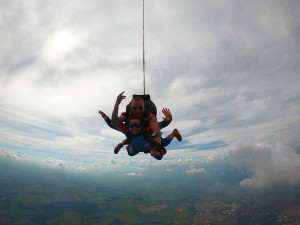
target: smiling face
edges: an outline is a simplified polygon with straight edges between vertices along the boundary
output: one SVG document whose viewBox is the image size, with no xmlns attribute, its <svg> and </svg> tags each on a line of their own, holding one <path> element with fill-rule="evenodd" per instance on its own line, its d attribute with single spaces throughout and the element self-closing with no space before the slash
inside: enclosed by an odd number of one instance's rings
<svg viewBox="0 0 300 225">
<path fill-rule="evenodd" d="M 145 104 L 143 99 L 133 99 L 131 103 L 131 109 L 133 114 L 138 117 L 142 117 L 140 116 L 144 113 L 145 107 L 144 103 Z"/>
<path fill-rule="evenodd" d="M 142 130 L 140 120 L 138 119 L 131 119 L 129 123 L 129 130 L 132 134 L 136 135 L 137 134 Z"/>
</svg>

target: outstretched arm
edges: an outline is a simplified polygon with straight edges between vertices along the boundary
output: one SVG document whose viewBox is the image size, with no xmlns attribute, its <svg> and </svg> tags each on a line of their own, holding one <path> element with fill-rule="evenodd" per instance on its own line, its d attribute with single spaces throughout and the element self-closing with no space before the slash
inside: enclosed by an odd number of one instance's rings
<svg viewBox="0 0 300 225">
<path fill-rule="evenodd" d="M 122 100 L 126 98 L 126 96 L 122 95 L 125 93 L 123 92 L 119 94 L 116 101 L 112 114 L 112 117 L 111 122 L 113 126 L 117 126 L 121 121 L 119 120 L 121 120 L 118 116 L 118 112 L 119 106 Z"/>
<path fill-rule="evenodd" d="M 99 110 L 98 112 L 104 119 L 107 124 L 110 128 L 115 129 L 115 128 L 111 123 L 111 119 L 103 112 Z"/>
<path fill-rule="evenodd" d="M 103 118 L 105 120 L 109 118 L 103 111 L 99 110 L 98 112 Z"/>
</svg>

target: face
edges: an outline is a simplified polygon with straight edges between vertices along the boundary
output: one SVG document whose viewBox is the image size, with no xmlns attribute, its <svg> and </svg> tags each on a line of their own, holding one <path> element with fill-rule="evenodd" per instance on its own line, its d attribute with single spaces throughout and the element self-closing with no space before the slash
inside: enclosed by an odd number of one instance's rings
<svg viewBox="0 0 300 225">
<path fill-rule="evenodd" d="M 139 120 L 137 119 L 131 119 L 129 123 L 129 130 L 132 134 L 136 135 L 137 134 L 141 131 L 142 127 L 141 129 L 141 124 Z"/>
<path fill-rule="evenodd" d="M 132 100 L 131 105 L 131 109 L 133 114 L 139 117 L 143 114 L 145 109 L 144 104 L 144 100 Z"/>
</svg>

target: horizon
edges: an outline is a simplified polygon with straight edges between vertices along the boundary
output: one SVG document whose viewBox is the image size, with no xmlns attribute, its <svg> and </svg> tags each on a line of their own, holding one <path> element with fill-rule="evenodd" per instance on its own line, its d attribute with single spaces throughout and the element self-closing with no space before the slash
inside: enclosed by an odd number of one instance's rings
<svg viewBox="0 0 300 225">
<path fill-rule="evenodd" d="M 108 0 L 67 0 L 63 2 L 15 1 L 1 2 L 0 39 L 0 158 L 2 170 L 0 176 L 3 192 L 0 196 L 0 223 L 33 225 L 38 224 L 60 225 L 71 224 L 112 224 L 116 225 L 143 224 L 199 224 L 203 223 L 226 224 L 288 224 L 287 218 L 298 222 L 300 172 L 300 98 L 299 3 L 295 1 L 268 0 L 264 1 L 187 1 L 183 0 L 145 1 L 145 92 L 150 95 L 157 108 L 157 118 L 160 122 L 163 117 L 162 108 L 169 108 L 173 116 L 172 124 L 162 130 L 164 138 L 176 127 L 182 135 L 183 141 L 172 140 L 162 160 L 155 160 L 148 154 L 141 153 L 129 158 L 124 146 L 117 155 L 113 153 L 114 147 L 126 137 L 109 127 L 97 112 L 101 110 L 110 117 L 118 95 L 125 90 L 126 99 L 120 104 L 119 113 L 124 111 L 132 96 L 143 92 L 143 1 L 129 0 L 120 1 Z M 167 187 L 160 196 L 159 188 L 150 182 Z M 136 186 L 131 190 L 130 182 Z"/>
</svg>

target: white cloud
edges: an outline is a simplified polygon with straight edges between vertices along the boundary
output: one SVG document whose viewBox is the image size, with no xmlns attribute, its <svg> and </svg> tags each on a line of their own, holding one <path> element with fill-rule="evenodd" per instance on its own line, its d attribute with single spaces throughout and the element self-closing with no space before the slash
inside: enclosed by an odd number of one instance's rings
<svg viewBox="0 0 300 225">
<path fill-rule="evenodd" d="M 78 167 L 77 170 L 82 171 L 87 171 L 88 169 L 84 167 Z"/>
<path fill-rule="evenodd" d="M 149 1 L 146 5 L 145 43 L 146 51 L 146 90 L 157 105 L 160 119 L 162 107 L 170 108 L 174 117 L 172 124 L 162 132 L 166 133 L 177 127 L 183 135 L 184 148 L 213 143 L 227 143 L 231 145 L 256 143 L 260 142 L 269 143 L 282 142 L 292 146 L 299 145 L 298 136 L 300 129 L 299 112 L 300 108 L 299 69 L 299 39 L 298 30 L 299 24 L 298 3 L 273 0 L 272 4 L 260 1 L 223 3 L 211 1 L 194 1 L 187 5 L 185 0 L 175 1 Z M 142 67 L 141 2 L 129 1 L 121 2 L 107 1 L 73 1 L 67 0 L 62 3 L 47 2 L 42 5 L 38 2 L 1 3 L 1 10 L 6 20 L 0 20 L 0 117 L 1 143 L 17 146 L 30 146 L 37 149 L 62 147 L 76 151 L 91 151 L 95 149 L 111 149 L 123 137 L 108 128 L 96 112 L 101 109 L 110 115 L 117 95 L 125 90 L 128 97 L 120 107 L 120 111 L 124 110 L 133 93 L 143 93 Z"/>
<path fill-rule="evenodd" d="M 241 181 L 240 184 L 243 187 L 259 188 L 266 187 L 271 187 L 277 185 L 294 185 L 300 183 L 300 155 L 293 148 L 280 144 L 272 145 L 262 144 L 258 144 L 260 145 L 244 147 L 232 152 L 232 157 L 242 163 L 247 163 L 251 166 L 248 172 L 249 177 Z"/>
<path fill-rule="evenodd" d="M 125 173 L 127 174 L 123 174 L 123 176 L 142 176 L 142 173 Z"/>
<path fill-rule="evenodd" d="M 197 168 L 199 169 L 195 168 L 192 168 L 188 170 L 187 169 L 186 174 L 189 176 L 200 176 L 207 175 L 208 173 L 205 168 Z"/>
</svg>

